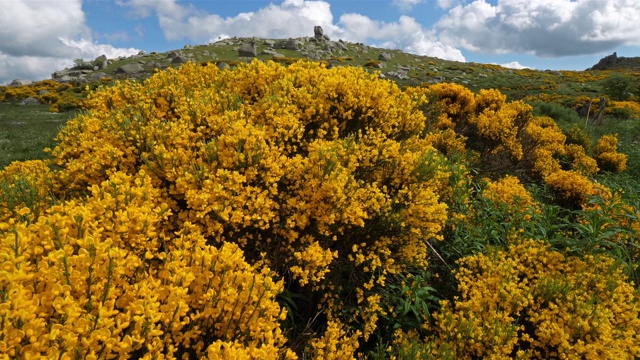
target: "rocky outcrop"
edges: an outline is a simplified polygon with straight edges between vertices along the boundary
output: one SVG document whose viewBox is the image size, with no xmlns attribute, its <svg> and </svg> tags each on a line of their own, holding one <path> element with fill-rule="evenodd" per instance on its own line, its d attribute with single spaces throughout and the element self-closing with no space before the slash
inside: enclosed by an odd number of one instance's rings
<svg viewBox="0 0 640 360">
<path fill-rule="evenodd" d="M 19 86 L 30 85 L 32 82 L 30 80 L 26 80 L 17 79 L 13 80 L 9 86 Z"/>
<path fill-rule="evenodd" d="M 603 58 L 595 65 L 586 70 L 602 70 L 619 69 L 623 69 L 640 70 L 640 57 L 629 57 L 617 56 L 616 51 L 614 53 Z"/>
<path fill-rule="evenodd" d="M 139 63 L 135 62 L 118 67 L 114 72 L 117 74 L 126 74 L 130 75 L 132 74 L 141 73 L 145 71 L 144 67 Z"/>
<path fill-rule="evenodd" d="M 378 57 L 378 60 L 387 62 L 392 60 L 392 55 L 386 52 L 382 52 Z"/>
<path fill-rule="evenodd" d="M 619 60 L 619 59 L 616 52 L 613 53 L 613 54 L 606 56 L 600 60 L 597 64 L 591 67 L 590 70 L 605 70 L 610 68 L 618 64 Z"/>
<path fill-rule="evenodd" d="M 108 65 L 108 60 L 106 55 L 102 55 L 98 57 L 92 62 L 94 69 L 95 70 L 105 69 Z"/>
<path fill-rule="evenodd" d="M 155 69 L 163 69 L 179 66 L 189 61 L 203 63 L 214 62 L 221 68 L 232 67 L 239 62 L 246 62 L 247 58 L 276 59 L 285 57 L 304 58 L 315 61 L 324 60 L 331 66 L 341 66 L 347 61 L 359 61 L 355 59 L 378 59 L 376 69 L 389 69 L 385 76 L 400 79 L 408 79 L 407 71 L 392 64 L 395 51 L 380 51 L 360 43 L 349 43 L 342 40 L 331 41 L 321 26 L 314 26 L 312 36 L 278 39 L 242 38 L 238 37 L 228 38 L 204 45 L 186 45 L 182 48 L 162 53 L 151 52 L 150 54 L 143 52 L 131 56 L 108 59 L 104 54 L 87 63 L 92 66 L 73 67 L 54 72 L 51 77 L 61 83 L 79 83 L 100 81 L 106 77 L 112 77 L 116 79 L 143 78 L 153 74 Z M 236 53 L 229 54 L 230 50 Z"/>
<path fill-rule="evenodd" d="M 254 41 L 250 41 L 252 42 L 244 43 L 238 50 L 239 56 L 244 57 L 256 57 L 257 55 L 257 49 L 256 44 Z"/>
</svg>

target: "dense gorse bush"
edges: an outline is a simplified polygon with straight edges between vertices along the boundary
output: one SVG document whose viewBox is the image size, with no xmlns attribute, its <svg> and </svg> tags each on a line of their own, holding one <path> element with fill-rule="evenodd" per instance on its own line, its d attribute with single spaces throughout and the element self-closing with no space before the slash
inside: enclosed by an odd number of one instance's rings
<svg viewBox="0 0 640 360">
<path fill-rule="evenodd" d="M 98 90 L 85 100 L 86 109 L 60 132 L 51 162 L 14 163 L 0 173 L 0 222 L 2 350 L 12 356 L 127 358 L 151 357 L 266 358 L 346 358 L 374 354 L 377 344 L 391 344 L 386 355 L 406 356 L 409 347 L 425 356 L 485 357 L 499 332 L 501 354 L 543 357 L 570 350 L 578 354 L 616 354 L 639 356 L 638 294 L 609 255 L 567 258 L 577 265 L 545 269 L 542 264 L 565 264 L 561 249 L 551 249 L 525 225 L 544 216 L 544 211 L 525 184 L 548 186 L 551 204 L 567 211 L 598 210 L 591 197 L 611 202 L 617 199 L 607 188 L 590 180 L 601 168 L 623 172 L 627 157 L 617 152 L 616 137 L 603 137 L 593 150 L 569 141 L 551 118 L 533 116 L 528 104 L 507 101 L 497 90 L 483 90 L 477 95 L 460 86 L 448 84 L 404 90 L 361 69 L 299 62 L 287 66 L 257 61 L 228 70 L 192 64 L 158 73 L 142 83 L 126 82 Z M 570 320 L 563 329 L 575 337 L 563 344 L 551 343 L 545 328 L 565 312 Z M 568 299 L 597 301 L 591 312 L 556 306 Z M 523 294 L 517 298 L 496 297 L 491 287 L 501 282 Z M 568 284 L 561 299 L 545 289 L 553 279 Z M 579 321 L 606 323 L 598 330 L 573 330 Z M 498 233 L 484 204 L 503 217 Z M 617 243 L 626 250 L 638 245 L 633 235 Z M 637 216 L 614 220 L 636 227 Z M 604 309 L 610 303 L 617 303 L 621 311 Z M 584 284 L 577 280 L 577 266 L 583 274 Z M 622 334 L 629 339 L 612 343 Z"/>
</svg>

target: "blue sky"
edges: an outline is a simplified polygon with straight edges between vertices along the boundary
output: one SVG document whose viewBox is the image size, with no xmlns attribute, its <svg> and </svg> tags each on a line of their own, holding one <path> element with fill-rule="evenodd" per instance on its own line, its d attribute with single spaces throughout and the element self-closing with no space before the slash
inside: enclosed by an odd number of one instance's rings
<svg viewBox="0 0 640 360">
<path fill-rule="evenodd" d="M 516 68 L 583 70 L 614 51 L 620 56 L 640 56 L 640 0 L 397 0 L 381 1 L 233 0 L 188 1 L 168 0 L 0 0 L 0 85 L 16 79 L 38 80 L 48 78 L 53 71 L 72 65 L 75 58 L 92 59 L 103 54 L 111 58 L 135 54 L 141 50 L 162 52 L 182 47 L 186 44 L 205 44 L 224 37 L 249 36 L 276 38 L 313 36 L 313 25 L 320 25 L 333 41 L 339 39 L 452 60 L 482 63 L 493 63 Z"/>
</svg>

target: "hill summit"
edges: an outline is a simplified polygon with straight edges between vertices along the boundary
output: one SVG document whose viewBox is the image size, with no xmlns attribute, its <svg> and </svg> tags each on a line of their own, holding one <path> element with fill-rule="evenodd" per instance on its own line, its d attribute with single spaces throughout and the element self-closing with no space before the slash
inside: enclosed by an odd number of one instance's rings
<svg viewBox="0 0 640 360">
<path fill-rule="evenodd" d="M 612 54 L 604 57 L 596 64 L 587 70 L 600 70 L 623 69 L 627 69 L 636 70 L 640 69 L 640 57 L 618 57 L 616 51 Z"/>
</svg>

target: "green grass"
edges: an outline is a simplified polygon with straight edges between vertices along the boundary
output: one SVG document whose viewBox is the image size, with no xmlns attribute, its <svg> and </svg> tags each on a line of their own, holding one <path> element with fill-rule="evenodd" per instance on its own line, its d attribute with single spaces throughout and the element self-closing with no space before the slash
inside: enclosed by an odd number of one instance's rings
<svg viewBox="0 0 640 360">
<path fill-rule="evenodd" d="M 29 106 L 0 102 L 0 170 L 14 161 L 20 161 L 46 158 L 47 154 L 43 150 L 48 147 L 55 146 L 54 138 L 67 120 L 75 116 L 77 112 L 52 113 L 48 111 L 49 105 Z"/>
</svg>

